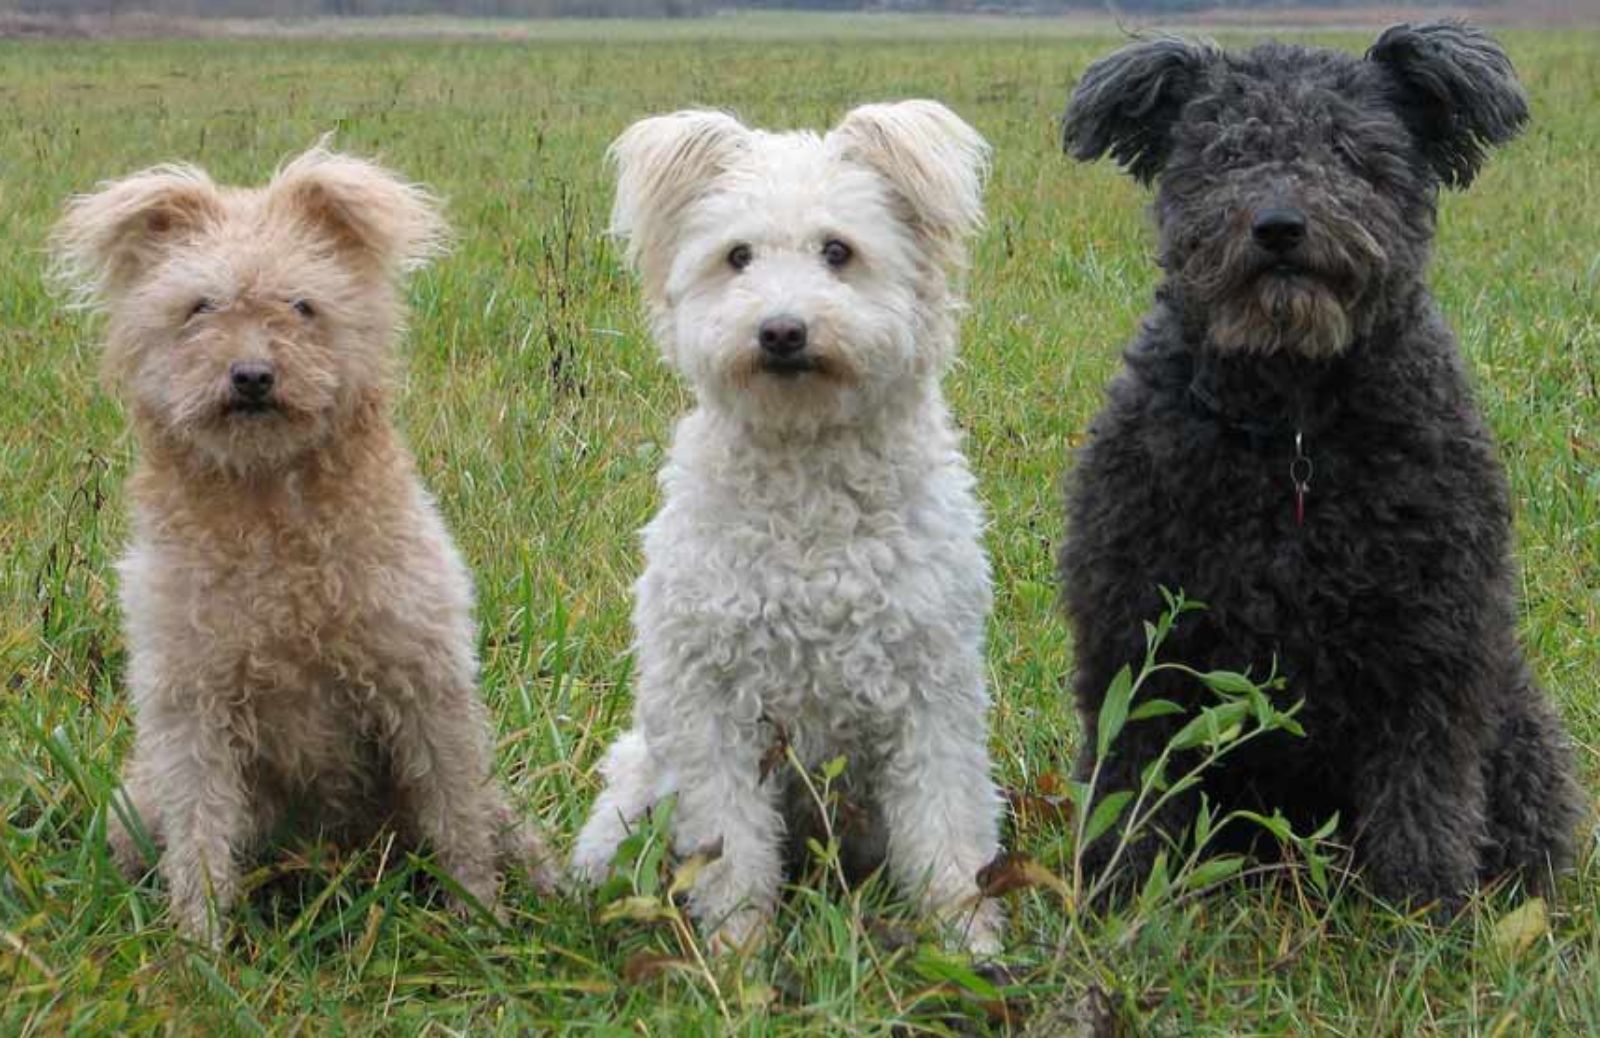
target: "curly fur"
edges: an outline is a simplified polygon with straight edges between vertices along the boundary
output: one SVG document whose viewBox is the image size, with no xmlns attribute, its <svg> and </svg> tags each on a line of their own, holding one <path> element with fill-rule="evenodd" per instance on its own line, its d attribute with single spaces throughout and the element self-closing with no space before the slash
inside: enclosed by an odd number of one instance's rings
<svg viewBox="0 0 1600 1038">
<path fill-rule="evenodd" d="M 438 251 L 445 229 L 431 197 L 376 166 L 316 148 L 287 165 L 263 190 L 220 188 L 195 167 L 159 166 L 72 201 L 55 237 L 59 273 L 110 316 L 103 361 L 109 379 L 129 405 L 140 451 L 130 488 L 133 540 L 119 566 L 136 736 L 125 774 L 126 803 L 111 813 L 111 846 L 130 876 L 144 868 L 139 845 L 124 822 L 129 805 L 158 844 L 176 922 L 188 935 L 220 942 L 222 917 L 238 892 L 238 859 L 289 821 L 359 840 L 391 814 L 406 835 L 427 841 L 466 893 L 491 906 L 497 894 L 497 859 L 511 859 L 548 882 L 542 845 L 493 784 L 490 718 L 477 694 L 471 579 L 387 414 L 388 373 L 402 315 L 396 275 Z M 229 374 L 238 362 L 269 365 L 276 379 L 267 409 L 241 410 Z"/>
<path fill-rule="evenodd" d="M 852 795 L 864 802 L 864 819 L 847 838 L 847 854 L 866 867 L 885 856 L 895 878 L 941 916 L 960 919 L 968 945 L 992 951 L 1000 935 L 997 906 L 979 900 L 975 874 L 997 851 L 999 802 L 989 774 L 982 644 L 991 593 L 973 482 L 938 386 L 955 352 L 958 299 L 949 281 L 965 264 L 965 244 L 979 225 L 986 147 L 977 134 L 941 105 L 917 101 L 858 108 L 826 135 L 753 131 L 722 113 L 688 112 L 643 120 L 621 136 L 613 149 L 619 182 L 613 219 L 639 269 L 658 344 L 695 390 L 698 406 L 678 427 L 662 483 L 663 507 L 644 531 L 645 568 L 634 609 L 637 680 L 634 725 L 611 748 L 602 769 L 607 782 L 573 850 L 572 871 L 586 883 L 601 879 L 629 825 L 658 798 L 676 792 L 675 843 L 683 854 L 720 844 L 722 852 L 689 892 L 691 909 L 722 946 L 740 945 L 755 935 L 777 902 L 786 848 L 810 812 L 787 767 L 766 777 L 762 758 L 784 736 L 807 769 L 843 754 Z M 756 343 L 760 322 L 778 314 L 807 322 L 809 370 L 799 374 L 770 371 Z M 838 269 L 823 260 L 827 240 L 845 241 L 854 255 Z M 748 267 L 729 266 L 730 251 L 749 247 Z"/>
<path fill-rule="evenodd" d="M 1481 881 L 1513 872 L 1536 884 L 1567 863 L 1581 808 L 1566 741 L 1552 707 L 1533 684 L 1516 643 L 1509 489 L 1456 346 L 1424 281 L 1438 185 L 1468 183 L 1489 144 L 1510 138 L 1527 112 L 1506 57 L 1487 36 L 1453 23 L 1389 29 L 1366 59 L 1269 43 L 1239 55 L 1168 39 L 1134 45 L 1090 68 L 1068 108 L 1066 143 L 1083 160 L 1109 152 L 1142 178 L 1156 181 L 1161 263 L 1167 275 L 1069 477 L 1061 576 L 1076 643 L 1075 696 L 1089 731 L 1115 671 L 1143 656 L 1141 623 L 1161 610 L 1158 587 L 1179 588 L 1211 608 L 1180 621 L 1169 654 L 1200 669 L 1281 666 L 1308 737 L 1261 743 L 1206 778 L 1204 792 L 1222 808 L 1281 809 L 1306 826 L 1337 812 L 1371 888 L 1385 898 L 1453 903 Z M 1182 719 L 1132 726 L 1104 764 L 1102 792 L 1133 787 Z M 1293 206 L 1306 215 L 1305 239 L 1294 253 L 1268 256 L 1250 240 L 1253 216 L 1267 206 Z M 1303 525 L 1296 523 L 1290 468 L 1298 433 L 1314 469 Z M 1177 797 L 1157 827 L 1175 837 L 1191 824 L 1198 797 Z M 1194 707 L 1206 698 L 1199 686 L 1170 676 L 1150 691 Z M 1149 868 L 1159 840 L 1138 843 L 1128 879 Z M 1115 834 L 1086 849 L 1091 869 L 1103 869 Z M 1084 778 L 1094 765 L 1091 739 L 1078 760 Z"/>
</svg>

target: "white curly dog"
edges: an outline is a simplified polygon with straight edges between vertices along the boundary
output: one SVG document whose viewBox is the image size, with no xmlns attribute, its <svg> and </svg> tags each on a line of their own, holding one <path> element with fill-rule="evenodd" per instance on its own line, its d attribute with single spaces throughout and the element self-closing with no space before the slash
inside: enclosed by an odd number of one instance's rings
<svg viewBox="0 0 1600 1038">
<path fill-rule="evenodd" d="M 631 824 L 662 796 L 677 793 L 673 843 L 682 855 L 721 845 L 690 891 L 690 909 L 720 948 L 749 946 L 776 908 L 788 845 L 813 811 L 792 768 L 772 769 L 768 753 L 781 738 L 810 769 L 843 754 L 864 821 L 848 836 L 858 859 L 887 860 L 892 876 L 978 953 L 998 949 L 1000 905 L 981 898 L 975 875 L 997 852 L 1000 799 L 989 774 L 983 641 L 992 592 L 973 483 L 938 383 L 956 353 L 960 301 L 954 286 L 978 227 L 988 146 L 974 130 L 939 103 L 912 101 L 858 107 L 826 135 L 754 131 L 723 112 L 687 111 L 639 121 L 611 147 L 618 177 L 612 229 L 626 238 L 660 349 L 692 386 L 699 406 L 680 422 L 661 482 L 666 500 L 643 534 L 646 563 L 635 607 L 637 682 L 634 727 L 614 743 L 601 767 L 607 784 L 573 850 L 572 873 L 587 884 L 602 880 Z"/>
</svg>

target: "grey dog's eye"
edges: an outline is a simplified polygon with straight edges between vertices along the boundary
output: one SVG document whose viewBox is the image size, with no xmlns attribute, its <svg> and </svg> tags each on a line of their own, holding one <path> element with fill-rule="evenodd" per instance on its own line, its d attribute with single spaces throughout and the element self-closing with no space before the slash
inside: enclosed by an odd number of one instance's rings
<svg viewBox="0 0 1600 1038">
<path fill-rule="evenodd" d="M 747 267 L 753 259 L 753 253 L 751 247 L 745 244 L 740 244 L 733 247 L 728 254 L 727 261 L 734 270 L 741 271 Z"/>
<path fill-rule="evenodd" d="M 214 312 L 216 309 L 216 305 L 215 301 L 209 298 L 202 297 L 194 302 L 187 315 L 186 320 L 191 319 L 197 316 Z"/>
<path fill-rule="evenodd" d="M 316 310 L 312 303 L 308 300 L 304 299 L 296 299 L 292 305 L 294 310 L 301 316 L 308 319 L 315 316 Z"/>
<path fill-rule="evenodd" d="M 1338 158 L 1349 168 L 1359 174 L 1364 175 L 1369 173 L 1369 168 L 1351 144 L 1343 140 L 1336 140 L 1333 146 L 1333 150 Z"/>
<path fill-rule="evenodd" d="M 853 251 L 849 245 L 837 239 L 833 239 L 825 243 L 822 250 L 822 254 L 825 261 L 829 266 L 837 269 L 846 265 L 853 256 Z"/>
</svg>

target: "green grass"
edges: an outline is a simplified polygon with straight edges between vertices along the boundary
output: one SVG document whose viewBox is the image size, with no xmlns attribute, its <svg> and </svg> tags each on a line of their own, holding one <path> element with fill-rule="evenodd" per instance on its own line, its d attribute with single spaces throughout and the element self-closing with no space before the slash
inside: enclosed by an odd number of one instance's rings
<svg viewBox="0 0 1600 1038">
<path fill-rule="evenodd" d="M 964 969 L 930 950 L 904 907 L 875 887 L 859 900 L 803 890 L 790 898 L 769 951 L 744 969 L 652 968 L 653 956 L 685 954 L 670 927 L 601 921 L 592 903 L 510 889 L 511 926 L 456 922 L 439 907 L 428 864 L 395 854 L 294 847 L 256 874 L 228 953 L 214 957 L 173 937 L 158 884 L 125 885 L 105 856 L 102 809 L 130 736 L 111 565 L 127 530 L 121 485 L 132 453 L 122 414 L 95 384 L 95 323 L 52 300 L 40 280 L 46 231 L 65 196 L 153 161 L 192 158 L 223 179 L 253 181 L 331 128 L 340 146 L 381 157 L 448 196 L 459 247 L 416 283 L 400 418 L 479 581 L 485 692 L 498 720 L 504 779 L 566 847 L 597 787 L 593 764 L 629 709 L 628 602 L 639 562 L 634 532 L 652 511 L 661 447 L 686 399 L 646 341 L 634 288 L 605 237 L 604 144 L 634 117 L 687 104 L 727 105 L 761 126 L 827 125 L 856 101 L 920 95 L 949 101 L 997 146 L 987 232 L 977 253 L 962 361 L 948 382 L 987 504 L 998 595 L 990 642 L 995 758 L 1006 786 L 1038 791 L 1066 770 L 1075 733 L 1062 691 L 1072 652 L 1053 606 L 1052 547 L 1062 533 L 1057 481 L 1155 281 L 1143 192 L 1108 166 L 1078 167 L 1059 156 L 1054 121 L 1076 74 L 1115 39 L 990 25 L 979 35 L 880 21 L 863 40 L 798 22 L 759 22 L 749 33 L 719 27 L 704 39 L 637 26 L 552 43 L 292 41 L 0 45 L 0 681 L 0 1033 L 442 1033 L 565 1030 L 586 1034 L 1069 1032 L 1073 1005 L 1102 991 L 1132 1034 L 1600 1034 L 1600 859 L 1589 836 L 1584 865 L 1525 948 L 1494 933 L 1511 900 L 1492 897 L 1451 929 L 1433 929 L 1345 892 L 1329 906 L 1300 902 L 1293 887 L 1241 888 L 1108 920 L 1074 919 L 1046 892 L 1015 894 L 1008 1018 L 993 999 L 961 994 Z M 1512 471 L 1523 572 L 1523 631 L 1536 667 L 1580 742 L 1588 788 L 1596 789 L 1600 752 L 1600 77 L 1596 34 L 1509 34 L 1508 43 L 1534 98 L 1535 124 L 1465 195 L 1445 199 L 1434 277 Z M 1031 816 L 1013 838 L 1019 849 L 1058 869 L 1071 850 L 1063 827 Z M 1354 50 L 1364 34 L 1320 38 Z"/>
</svg>

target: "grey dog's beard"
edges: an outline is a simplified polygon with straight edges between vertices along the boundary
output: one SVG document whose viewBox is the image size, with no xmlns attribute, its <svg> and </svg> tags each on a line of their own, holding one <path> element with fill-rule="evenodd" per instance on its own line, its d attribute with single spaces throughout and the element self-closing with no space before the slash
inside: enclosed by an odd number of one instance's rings
<svg viewBox="0 0 1600 1038">
<path fill-rule="evenodd" d="M 1265 354 L 1292 353 L 1311 359 L 1326 359 L 1342 353 L 1352 343 L 1353 329 L 1347 306 L 1331 288 L 1301 275 L 1278 276 L 1266 275 L 1249 287 L 1210 304 L 1207 332 L 1210 345 L 1219 351 Z"/>
<path fill-rule="evenodd" d="M 1379 277 L 1386 259 L 1384 250 L 1360 222 L 1339 212 L 1316 213 L 1304 242 L 1288 255 L 1275 255 L 1257 247 L 1246 230 L 1234 226 L 1219 227 L 1214 237 L 1197 239 L 1198 246 L 1177 266 L 1184 293 L 1205 314 L 1211 347 L 1221 351 L 1262 354 L 1290 353 L 1311 359 L 1327 359 L 1345 351 L 1359 332 L 1354 319 L 1374 278 Z"/>
</svg>

